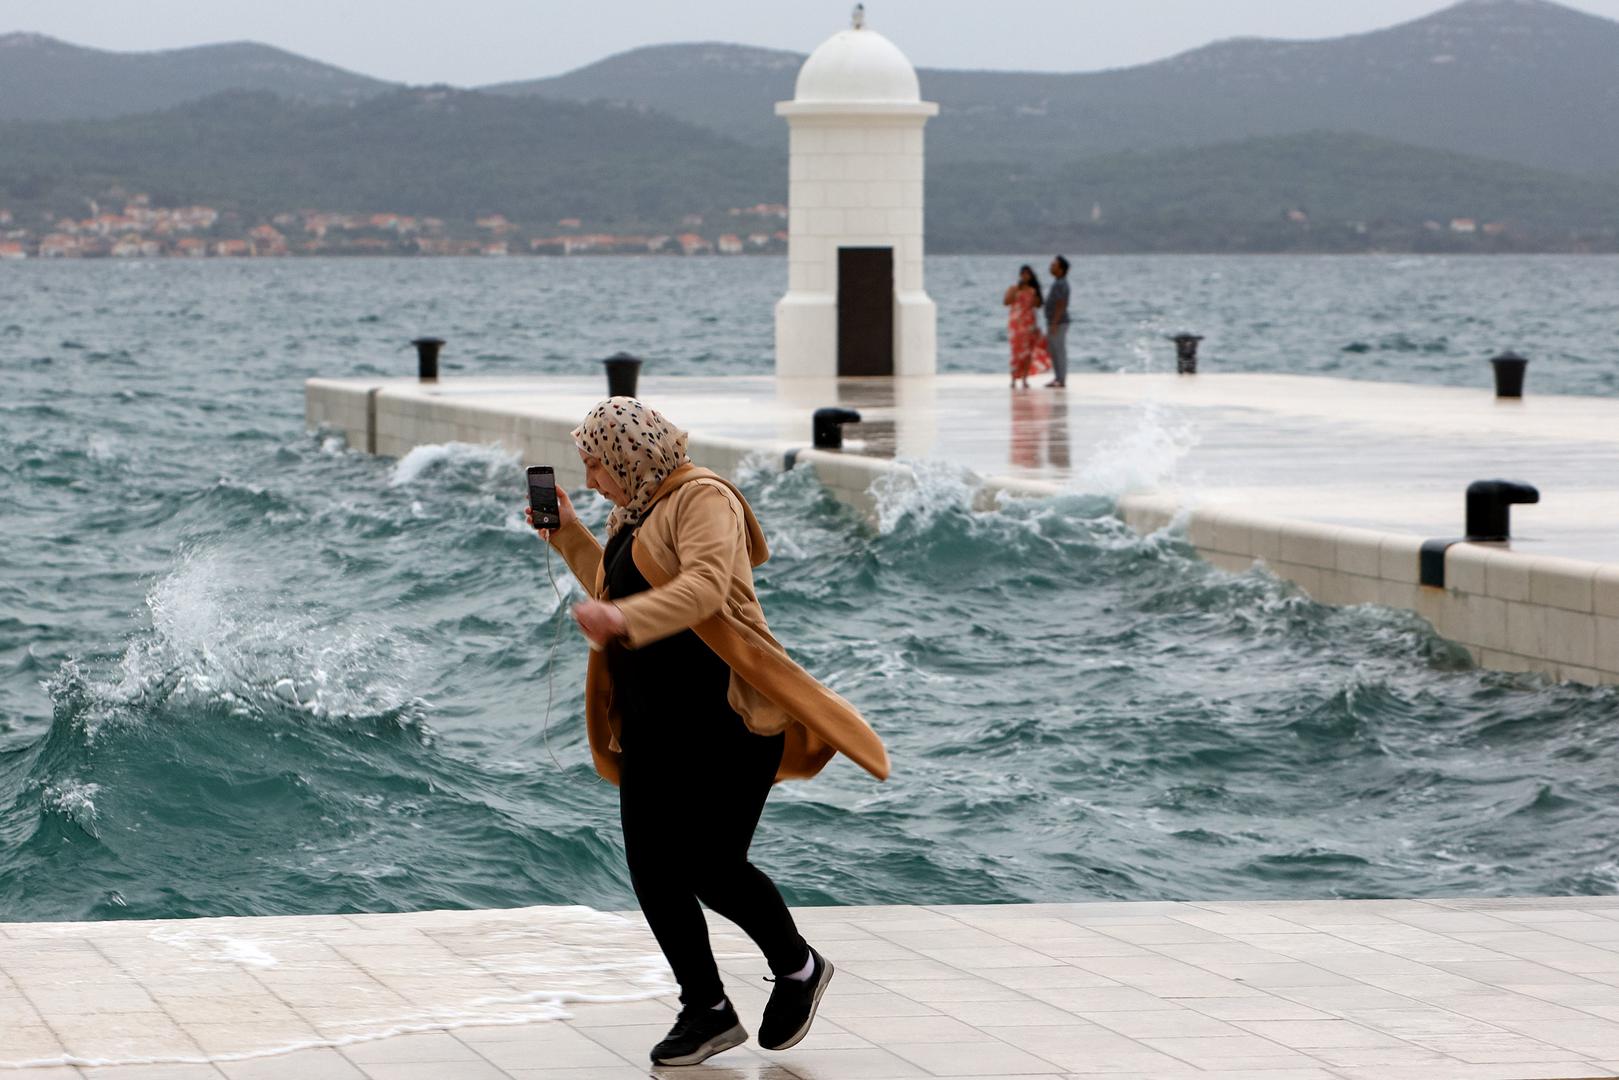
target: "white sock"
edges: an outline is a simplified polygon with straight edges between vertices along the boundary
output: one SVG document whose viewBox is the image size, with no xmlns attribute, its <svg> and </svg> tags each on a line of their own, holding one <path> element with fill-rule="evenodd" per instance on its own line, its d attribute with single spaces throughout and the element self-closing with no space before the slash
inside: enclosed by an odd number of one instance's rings
<svg viewBox="0 0 1619 1080">
<path fill-rule="evenodd" d="M 785 977 L 798 981 L 807 981 L 813 974 L 815 967 L 815 958 L 812 951 L 803 968 L 798 971 Z"/>
<path fill-rule="evenodd" d="M 728 998 L 722 998 L 719 1003 L 711 1007 L 711 1011 L 721 1011 L 726 1008 L 728 1002 Z"/>
</svg>

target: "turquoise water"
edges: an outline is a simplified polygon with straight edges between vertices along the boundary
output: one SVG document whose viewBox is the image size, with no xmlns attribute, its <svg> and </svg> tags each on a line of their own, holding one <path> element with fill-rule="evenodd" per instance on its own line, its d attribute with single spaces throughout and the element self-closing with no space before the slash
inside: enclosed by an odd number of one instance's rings
<svg viewBox="0 0 1619 1080">
<path fill-rule="evenodd" d="M 0 910 L 7 919 L 91 919 L 569 903 L 629 907 L 612 792 L 589 771 L 580 725 L 584 647 L 570 631 L 549 665 L 559 614 L 538 542 L 520 526 L 521 463 L 491 448 L 426 447 L 403 461 L 367 458 L 302 427 L 302 380 L 309 375 L 410 371 L 401 342 L 423 331 L 451 338 L 449 360 L 468 373 L 573 370 L 624 346 L 671 372 L 768 370 L 771 301 L 785 283 L 782 262 L 649 260 L 37 264 L 0 269 L 0 784 Z M 927 468 L 923 490 L 886 493 L 878 526 L 834 503 L 805 471 L 744 478 L 777 553 L 759 578 L 771 623 L 806 664 L 863 707 L 890 745 L 896 775 L 881 786 L 841 761 L 815 782 L 778 787 L 754 850 L 796 904 L 1613 892 L 1619 881 L 1614 693 L 1480 671 L 1413 616 L 1376 609 L 1324 609 L 1260 572 L 1231 577 L 1203 565 L 1177 536 L 1134 537 L 1093 493 L 970 515 L 965 485 L 947 469 Z M 1531 389 L 1613 393 L 1619 259 L 1111 259 L 1075 277 L 1086 311 L 1074 353 L 1092 368 L 1169 369 L 1160 334 L 1190 322 L 1218 367 L 1471 383 L 1498 347 L 1532 354 Z M 1001 259 L 932 260 L 946 368 L 999 366 Z M 548 670 L 557 704 L 544 725 Z"/>
</svg>

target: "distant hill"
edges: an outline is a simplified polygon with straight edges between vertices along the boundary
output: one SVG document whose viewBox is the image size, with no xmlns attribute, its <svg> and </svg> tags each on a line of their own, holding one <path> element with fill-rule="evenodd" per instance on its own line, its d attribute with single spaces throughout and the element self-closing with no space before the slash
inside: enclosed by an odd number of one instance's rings
<svg viewBox="0 0 1619 1080">
<path fill-rule="evenodd" d="M 265 45 L 242 42 L 151 52 L 127 53 L 85 48 L 41 35 L 14 33 L 0 36 L 0 120 L 47 120 L 106 117 L 150 112 L 230 90 L 266 91 L 291 100 L 317 102 L 354 101 L 393 88 L 393 84 L 353 73 Z"/>
<path fill-rule="evenodd" d="M 488 92 L 521 96 L 542 96 L 568 100 L 619 102 L 653 108 L 676 118 L 726 133 L 730 137 L 784 151 L 787 142 L 786 123 L 774 115 L 774 102 L 791 99 L 798 70 L 806 58 L 803 53 L 711 42 L 650 46 L 623 52 L 555 77 L 504 83 L 479 88 Z"/>
<path fill-rule="evenodd" d="M 933 251 L 1090 250 L 1619 250 L 1619 25 L 1542 0 L 1467 0 L 1430 17 L 1372 33 L 1320 42 L 1230 41 L 1136 68 L 1082 75 L 922 71 L 923 93 L 945 107 L 928 128 L 928 234 Z M 730 210 L 786 201 L 786 128 L 770 105 L 791 96 L 801 55 L 719 43 L 637 49 L 555 78 L 470 91 L 444 87 L 405 89 L 249 43 L 140 54 L 109 53 L 16 33 L 0 38 L 0 209 L 14 214 L 0 241 L 37 240 L 57 214 L 83 218 L 91 201 L 115 207 L 136 192 L 163 206 L 202 204 L 221 209 L 220 236 L 296 209 L 441 217 L 449 234 L 480 238 L 474 218 L 499 213 L 522 226 L 514 241 L 566 232 L 765 234 L 782 227 L 775 211 L 730 214 Z"/>
<path fill-rule="evenodd" d="M 679 233 L 687 215 L 703 215 L 708 235 L 762 228 L 727 215 L 727 209 L 786 199 L 785 157 L 640 109 L 435 88 L 392 92 L 349 106 L 297 105 L 264 93 L 233 93 L 138 118 L 0 125 L 0 205 L 34 222 L 45 212 L 83 217 L 90 199 L 107 200 L 109 191 L 148 194 L 157 205 L 209 204 L 248 224 L 299 209 L 434 216 L 468 226 L 478 215 L 503 214 L 529 235 L 552 234 L 561 218 L 580 218 L 584 231 Z M 1418 148 L 1362 135 L 1323 132 L 1248 140 L 1193 149 L 1121 153 L 1069 161 L 945 162 L 930 165 L 927 224 L 931 251 L 997 251 L 1064 246 L 1087 250 L 1323 250 L 1406 249 L 1449 240 L 1454 217 L 1511 226 L 1493 248 L 1577 247 L 1574 236 L 1603 237 L 1612 249 L 1619 220 L 1619 178 L 1577 176 Z"/>
<path fill-rule="evenodd" d="M 1478 237 L 1451 230 L 1455 219 L 1471 219 L 1475 228 L 1505 229 L 1485 250 L 1616 249 L 1619 239 L 1619 176 L 1579 176 L 1409 146 L 1369 136 L 1320 132 L 1259 138 L 1190 149 L 1112 154 L 1061 164 L 948 163 L 932 168 L 928 193 L 929 232 L 954 251 L 1009 250 L 1005 237 L 1028 237 L 1023 248 L 1062 247 L 1091 251 L 1253 251 L 1478 250 Z"/>
<path fill-rule="evenodd" d="M 1544 0 L 1467 0 L 1431 16 L 1375 32 L 1321 41 L 1233 40 L 1139 67 L 1094 73 L 1056 74 L 921 70 L 922 92 L 943 109 L 927 130 L 931 162 L 1072 158 L 1328 130 L 1348 131 L 1543 168 L 1589 171 L 1619 170 L 1619 24 Z M 494 92 L 634 102 L 758 145 L 784 146 L 786 124 L 772 114 L 771 102 L 790 98 L 800 55 L 738 46 L 703 44 L 641 48 L 553 78 L 490 87 Z"/>
<path fill-rule="evenodd" d="M 148 194 L 162 206 L 200 202 L 254 217 L 300 208 L 428 214 L 468 222 L 478 215 L 498 213 L 534 224 L 551 223 L 564 216 L 585 218 L 600 226 L 631 227 L 679 220 L 686 213 L 785 199 L 785 166 L 771 155 L 663 117 L 614 106 L 504 97 L 443 88 L 394 91 L 347 107 L 291 104 L 266 93 L 230 93 L 158 113 L 112 120 L 0 125 L 0 202 L 76 214 L 109 187 Z"/>
</svg>

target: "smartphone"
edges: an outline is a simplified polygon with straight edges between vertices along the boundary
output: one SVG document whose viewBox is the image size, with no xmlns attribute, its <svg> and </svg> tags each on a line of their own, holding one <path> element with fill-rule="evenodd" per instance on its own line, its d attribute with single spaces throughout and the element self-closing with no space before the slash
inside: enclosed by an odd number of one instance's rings
<svg viewBox="0 0 1619 1080">
<path fill-rule="evenodd" d="M 561 527 L 560 514 L 553 467 L 547 466 L 532 466 L 527 469 L 529 496 L 534 528 L 556 530 Z"/>
</svg>

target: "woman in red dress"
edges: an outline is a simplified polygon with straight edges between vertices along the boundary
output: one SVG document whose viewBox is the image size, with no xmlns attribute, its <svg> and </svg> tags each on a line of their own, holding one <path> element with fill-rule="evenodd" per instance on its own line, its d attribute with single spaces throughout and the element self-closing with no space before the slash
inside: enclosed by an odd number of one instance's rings
<svg viewBox="0 0 1619 1080">
<path fill-rule="evenodd" d="M 1051 364 L 1044 336 L 1039 329 L 1038 317 L 1043 301 L 1039 280 L 1029 265 L 1023 265 L 1019 271 L 1019 280 L 1006 291 L 1003 303 L 1010 308 L 1008 327 L 1011 350 L 1011 386 L 1016 387 L 1021 379 L 1023 388 L 1028 388 L 1030 375 L 1050 370 Z"/>
</svg>

